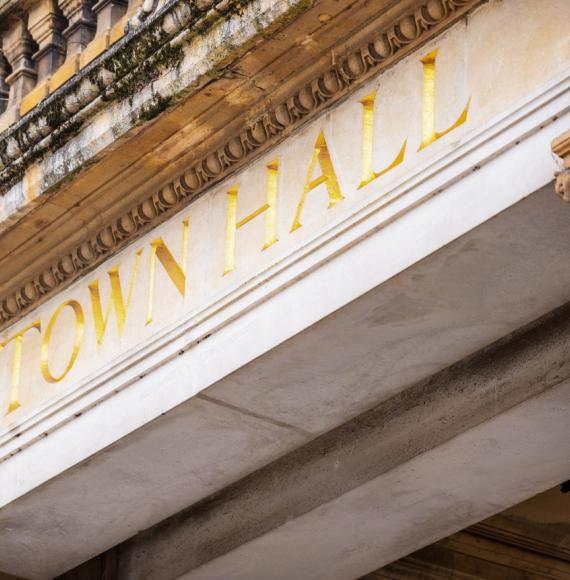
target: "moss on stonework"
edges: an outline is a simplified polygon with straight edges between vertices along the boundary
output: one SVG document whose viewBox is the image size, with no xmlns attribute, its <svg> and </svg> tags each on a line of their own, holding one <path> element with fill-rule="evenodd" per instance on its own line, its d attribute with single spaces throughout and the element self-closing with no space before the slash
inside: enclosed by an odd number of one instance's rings
<svg viewBox="0 0 570 580">
<path fill-rule="evenodd" d="M 125 37 L 107 57 L 77 77 L 73 86 L 77 87 L 82 78 L 87 78 L 98 90 L 99 97 L 104 101 L 122 101 L 128 99 L 133 105 L 133 97 L 149 86 L 167 71 L 178 69 L 184 56 L 184 51 L 181 45 L 174 46 L 170 45 L 171 36 L 162 29 L 162 21 L 159 17 L 147 27 Z M 1 180 L 0 187 L 4 190 L 23 178 L 27 166 L 55 152 L 71 138 L 79 133 L 84 122 L 72 120 L 74 116 L 65 108 L 65 98 L 67 93 L 63 91 L 60 96 L 50 100 L 41 112 L 52 131 L 51 141 L 47 147 L 32 145 L 26 135 L 27 125 L 12 134 L 23 154 L 14 164 L 6 155 L 7 141 L 0 141 L 0 157 L 6 166 Z M 134 121 L 138 124 L 147 122 L 155 118 L 181 98 L 183 93 L 166 97 L 155 93 L 150 103 L 145 105 Z M 192 8 L 192 21 L 185 26 L 190 33 L 204 35 L 202 28 L 193 26 L 210 10 L 198 8 L 196 0 L 180 0 Z M 252 0 L 235 0 L 222 12 L 224 18 L 243 14 Z M 314 0 L 299 0 L 296 4 L 290 7 L 289 17 L 304 11 L 314 4 Z M 103 81 L 102 70 L 110 71 L 114 78 L 107 87 Z"/>
<path fill-rule="evenodd" d="M 178 66 L 183 57 L 183 51 L 181 47 L 173 47 L 167 44 L 156 51 L 151 45 L 147 46 L 145 52 L 151 56 L 142 61 L 139 66 L 123 75 L 120 74 L 126 70 L 126 62 L 131 59 L 124 57 L 108 64 L 107 69 L 116 74 L 118 78 L 104 93 L 107 98 L 119 100 L 132 97 L 144 87 L 148 85 L 158 78 L 165 71 Z"/>
<path fill-rule="evenodd" d="M 74 169 L 70 171 L 61 179 L 56 183 L 45 190 L 42 195 L 48 196 L 52 195 L 63 188 L 68 184 L 70 184 L 83 172 L 97 161 L 91 160 L 84 161 Z"/>
<path fill-rule="evenodd" d="M 173 97 L 164 97 L 160 95 L 156 95 L 155 99 L 148 105 L 143 109 L 139 116 L 139 121 L 146 122 L 152 120 L 169 107 L 173 100 Z"/>
<path fill-rule="evenodd" d="M 312 7 L 314 0 L 300 0 L 296 5 L 291 8 L 293 14 L 298 14 L 303 12 L 307 10 L 311 7 Z"/>
<path fill-rule="evenodd" d="M 226 16 L 239 15 L 241 16 L 244 12 L 248 2 L 247 0 L 243 0 L 234 3 L 229 7 L 225 13 Z"/>
<path fill-rule="evenodd" d="M 59 97 L 54 99 L 50 106 L 46 112 L 46 119 L 48 126 L 55 130 L 63 124 L 67 120 L 67 116 L 64 107 L 64 97 Z"/>
<path fill-rule="evenodd" d="M 72 137 L 78 134 L 79 130 L 81 129 L 82 123 L 78 121 L 67 121 L 52 139 L 49 149 L 52 152 L 58 149 L 67 141 Z"/>
<path fill-rule="evenodd" d="M 63 100 L 55 105 L 58 105 L 49 109 L 48 116 L 50 127 L 57 127 L 57 131 L 53 132 L 49 146 L 45 150 L 32 149 L 28 150 L 25 159 L 19 163 L 8 166 L 5 171 L 2 180 L 2 186 L 7 189 L 23 179 L 27 168 L 34 163 L 42 161 L 46 156 L 55 152 L 66 142 L 71 138 L 79 133 L 82 123 L 78 121 L 70 121 L 64 122 L 64 117 L 61 109 Z M 23 149 L 22 133 L 18 131 L 13 135 L 22 151 Z M 1 143 L 4 154 L 6 147 L 6 143 Z"/>
</svg>

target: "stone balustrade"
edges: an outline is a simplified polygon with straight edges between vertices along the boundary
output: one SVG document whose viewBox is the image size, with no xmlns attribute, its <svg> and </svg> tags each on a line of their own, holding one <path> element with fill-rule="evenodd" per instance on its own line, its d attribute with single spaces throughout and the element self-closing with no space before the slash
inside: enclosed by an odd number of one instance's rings
<svg viewBox="0 0 570 580">
<path fill-rule="evenodd" d="M 39 0 L 34 4 L 26 4 L 24 8 L 17 2 L 0 16 L 0 133 L 16 122 L 124 35 L 130 19 L 139 18 L 142 10 L 147 15 L 158 6 L 155 0 L 150 7 L 143 5 L 143 0 Z"/>
</svg>

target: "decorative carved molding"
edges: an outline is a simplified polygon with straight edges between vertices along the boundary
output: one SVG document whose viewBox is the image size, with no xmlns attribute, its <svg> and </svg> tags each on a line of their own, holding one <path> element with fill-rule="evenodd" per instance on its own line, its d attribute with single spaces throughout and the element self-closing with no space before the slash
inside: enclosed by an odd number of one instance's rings
<svg viewBox="0 0 570 580">
<path fill-rule="evenodd" d="M 385 29 L 377 31 L 365 44 L 344 58 L 275 107 L 267 111 L 220 147 L 202 158 L 175 179 L 59 259 L 16 291 L 0 298 L 0 327 L 11 323 L 54 293 L 61 290 L 80 276 L 95 268 L 110 256 L 194 200 L 206 190 L 240 168 L 266 148 L 277 143 L 366 80 L 392 65 L 485 0 L 427 0 L 424 4 Z M 189 23 L 190 15 L 188 4 L 169 4 L 169 10 L 176 5 L 181 11 L 178 21 Z M 164 12 L 159 12 L 159 23 L 164 21 Z"/>
<path fill-rule="evenodd" d="M 570 131 L 567 131 L 552 142 L 552 149 L 555 154 L 563 160 L 564 166 L 563 170 L 556 174 L 555 191 L 564 202 L 570 203 Z"/>
<path fill-rule="evenodd" d="M 116 43 L 98 59 L 72 78 L 42 103 L 33 109 L 18 122 L 0 134 L 0 194 L 6 192 L 15 182 L 19 181 L 28 166 L 75 134 L 88 117 L 97 112 L 94 103 L 98 98 L 101 102 L 129 97 L 140 89 L 140 83 L 150 84 L 178 51 L 170 43 L 178 34 L 188 29 L 198 32 L 210 27 L 217 20 L 247 4 L 252 0 L 202 0 L 199 7 L 185 0 L 170 0 L 155 14 L 148 18 L 136 29 L 131 28 L 127 37 Z M 61 8 L 72 20 L 64 35 L 85 19 L 85 13 L 77 8 L 78 0 L 67 0 Z M 4 52 L 13 66 L 8 53 L 8 47 L 4 47 Z M 6 80 L 9 84 L 14 73 Z"/>
</svg>

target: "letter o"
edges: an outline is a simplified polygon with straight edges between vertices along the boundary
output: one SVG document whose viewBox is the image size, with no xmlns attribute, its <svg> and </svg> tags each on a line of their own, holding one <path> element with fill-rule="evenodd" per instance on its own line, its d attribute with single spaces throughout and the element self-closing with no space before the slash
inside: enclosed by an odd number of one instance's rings
<svg viewBox="0 0 570 580">
<path fill-rule="evenodd" d="M 41 346 L 41 372 L 44 379 L 49 383 L 55 383 L 61 381 L 69 372 L 73 366 L 77 358 L 83 337 L 85 319 L 83 309 L 79 302 L 75 300 L 67 300 L 60 305 L 51 318 L 48 324 Z M 70 306 L 73 310 L 76 318 L 75 327 L 75 337 L 72 354 L 65 370 L 59 377 L 54 377 L 49 370 L 48 357 L 48 347 L 54 325 L 61 312 L 66 306 Z"/>
</svg>

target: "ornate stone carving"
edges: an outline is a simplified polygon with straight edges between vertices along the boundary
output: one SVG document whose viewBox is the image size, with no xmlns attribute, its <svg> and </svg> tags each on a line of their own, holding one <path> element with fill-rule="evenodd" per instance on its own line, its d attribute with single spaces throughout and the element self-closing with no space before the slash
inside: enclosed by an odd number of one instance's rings
<svg viewBox="0 0 570 580">
<path fill-rule="evenodd" d="M 552 149 L 555 154 L 563 160 L 563 169 L 555 175 L 556 179 L 555 186 L 555 191 L 564 202 L 570 203 L 570 130 L 554 140 L 552 144 Z"/>
<path fill-rule="evenodd" d="M 378 32 L 356 51 L 342 59 L 287 99 L 267 111 L 222 146 L 203 157 L 182 174 L 54 263 L 15 292 L 0 298 L 0 324 L 7 324 L 54 292 L 62 289 L 82 274 L 94 268 L 111 255 L 195 199 L 207 189 L 241 167 L 262 150 L 278 142 L 356 86 L 392 64 L 434 33 L 451 24 L 482 0 L 430 0 L 385 30 Z M 167 38 L 190 23 L 193 13 L 187 4 L 177 3 L 162 15 L 158 22 Z M 18 157 L 18 151 L 6 152 L 1 156 L 10 162 Z M 191 22 L 193 27 L 199 27 L 210 12 Z M 88 96 L 80 104 L 90 102 Z M 107 86 L 118 80 L 115 76 Z M 89 87 L 96 92 L 98 87 Z"/>
<path fill-rule="evenodd" d="M 570 170 L 567 169 L 563 171 L 556 174 L 555 191 L 564 202 L 570 203 Z"/>
</svg>

